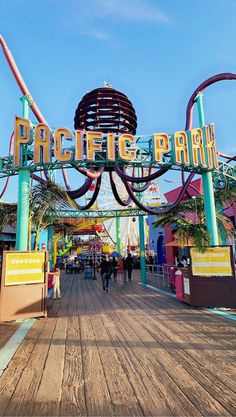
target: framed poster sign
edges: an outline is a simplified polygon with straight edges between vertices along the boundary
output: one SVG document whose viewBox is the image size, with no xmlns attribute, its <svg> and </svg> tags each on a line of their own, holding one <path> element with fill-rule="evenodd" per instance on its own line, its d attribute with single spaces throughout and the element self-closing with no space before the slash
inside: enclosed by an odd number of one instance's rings
<svg viewBox="0 0 236 417">
<path fill-rule="evenodd" d="M 44 283 L 45 277 L 45 252 L 5 252 L 5 267 L 4 286 L 11 286 L 29 284 L 40 283 Z"/>
<path fill-rule="evenodd" d="M 208 277 L 212 276 L 225 277 L 235 277 L 234 265 L 232 261 L 232 251 L 230 246 L 226 247 L 211 247 L 207 248 L 204 252 L 200 252 L 195 248 L 190 249 L 191 260 L 192 270 L 192 276 L 197 276 Z"/>
</svg>

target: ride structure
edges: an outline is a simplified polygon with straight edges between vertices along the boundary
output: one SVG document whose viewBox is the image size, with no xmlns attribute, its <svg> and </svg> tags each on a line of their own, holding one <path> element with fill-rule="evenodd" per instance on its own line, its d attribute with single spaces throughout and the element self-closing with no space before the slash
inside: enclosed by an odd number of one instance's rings
<svg viewBox="0 0 236 417">
<path fill-rule="evenodd" d="M 90 210 L 99 196 L 103 174 L 107 172 L 114 198 L 123 210 L 108 210 L 108 215 L 116 217 L 117 236 L 119 236 L 119 218 L 126 214 L 133 216 L 135 210 L 139 218 L 139 228 L 142 282 L 146 282 L 145 270 L 144 215 L 165 213 L 178 205 L 187 192 L 195 173 L 202 175 L 207 228 L 210 234 L 212 245 L 219 245 L 214 198 L 214 188 L 230 187 L 236 181 L 236 168 L 230 164 L 236 157 L 216 151 L 213 125 L 205 125 L 202 97 L 205 89 L 216 82 L 236 79 L 236 74 L 226 73 L 215 75 L 199 85 L 192 95 L 187 106 L 185 130 L 172 133 L 156 133 L 146 136 L 136 135 L 137 120 L 134 108 L 127 96 L 111 87 L 107 86 L 93 90 L 85 95 L 77 107 L 74 122 L 75 134 L 62 127 L 52 131 L 32 97 L 3 38 L 0 35 L 0 43 L 6 58 L 23 95 L 21 99 L 23 106 L 22 117 L 15 118 L 15 128 L 10 140 L 9 155 L 0 159 L 0 178 L 6 178 L 6 183 L 1 194 L 3 196 L 8 186 L 10 177 L 18 174 L 18 195 L 17 250 L 27 249 L 27 239 L 30 181 L 30 177 L 37 181 L 43 182 L 49 179 L 54 169 L 61 169 L 68 195 L 75 200 L 85 196 L 93 183 L 95 187 L 89 202 L 84 205 L 78 204 L 78 211 L 70 210 L 70 216 L 106 217 L 106 211 Z M 142 197 L 150 187 L 152 181 L 162 177 L 169 169 L 182 171 L 182 190 L 172 205 L 162 204 L 158 207 L 151 207 L 142 201 Z M 71 190 L 67 172 L 70 167 L 85 176 L 84 184 L 76 189 Z M 192 116 L 195 103 L 197 106 L 200 127 L 192 130 Z M 120 179 L 126 192 L 126 197 L 122 199 L 117 190 L 115 177 Z M 39 123 L 34 125 L 29 119 L 29 108 L 33 112 Z M 36 174 L 43 171 L 44 179 Z M 190 172 L 186 180 L 184 175 L 185 171 Z M 218 160 L 218 156 L 228 161 Z M 73 140 L 73 145 L 67 146 Z"/>
</svg>

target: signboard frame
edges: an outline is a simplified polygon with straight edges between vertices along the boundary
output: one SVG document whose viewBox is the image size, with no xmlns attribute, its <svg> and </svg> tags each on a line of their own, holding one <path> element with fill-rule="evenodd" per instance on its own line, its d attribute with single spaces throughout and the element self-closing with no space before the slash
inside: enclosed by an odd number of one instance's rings
<svg viewBox="0 0 236 417">
<path fill-rule="evenodd" d="M 4 251 L 4 281 L 3 283 L 5 287 L 19 285 L 40 284 L 44 283 L 45 279 L 45 251 L 36 251 L 26 252 L 18 251 L 14 252 L 10 251 Z M 8 269 L 8 265 L 13 269 L 10 270 Z M 34 259 L 26 259 L 30 257 L 30 256 Z M 13 260 L 7 259 L 9 258 L 13 258 Z M 9 278 L 13 276 L 15 278 Z M 35 266 L 35 268 L 32 267 Z"/>
<path fill-rule="evenodd" d="M 35 252 L 31 251 L 4 251 L 3 256 L 0 291 L 0 322 L 25 318 L 38 317 L 47 317 L 47 293 L 48 289 L 47 280 L 48 275 L 47 271 L 48 263 L 48 251 L 39 251 Z M 26 282 L 6 284 L 6 269 L 7 263 L 6 261 L 8 254 L 19 255 L 25 254 L 31 255 L 34 253 L 43 255 L 43 280 L 41 276 L 39 281 L 33 279 Z"/>
<path fill-rule="evenodd" d="M 201 252 L 197 251 L 194 247 L 189 248 L 191 261 L 191 277 L 200 277 L 204 278 L 219 277 L 235 278 L 235 269 L 233 253 L 232 246 L 228 245 L 219 245 L 217 246 L 211 246 L 207 247 L 205 252 Z M 194 251 L 196 254 L 196 261 L 194 261 L 193 257 Z M 201 258 L 202 260 L 202 266 L 201 263 Z M 200 265 L 195 265 L 198 263 Z"/>
</svg>

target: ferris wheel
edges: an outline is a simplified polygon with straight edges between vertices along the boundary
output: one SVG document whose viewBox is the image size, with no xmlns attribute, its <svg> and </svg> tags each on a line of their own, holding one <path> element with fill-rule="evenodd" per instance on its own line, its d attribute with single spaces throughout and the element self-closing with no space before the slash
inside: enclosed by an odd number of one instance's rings
<svg viewBox="0 0 236 417">
<path fill-rule="evenodd" d="M 136 251 L 139 246 L 139 232 L 138 217 L 120 217 L 120 224 L 121 248 L 121 253 L 125 255 L 127 251 Z M 97 200 L 96 205 L 94 208 L 102 210 L 120 210 L 124 209 L 114 198 L 114 196 L 111 187 L 108 173 L 103 173 L 101 188 Z M 157 206 L 161 204 L 161 197 L 159 183 L 157 180 L 151 182 L 146 191 L 140 194 L 140 198 L 142 202 L 151 207 Z M 112 248 L 116 249 L 116 218 L 108 219 L 103 222 L 104 227 L 100 237 L 107 242 Z M 128 200 L 128 195 L 122 180 L 114 173 L 114 179 L 117 191 L 122 200 Z M 94 190 L 94 185 L 92 185 L 90 190 L 86 195 L 86 202 L 89 201 Z M 135 203 L 131 201 L 127 208 L 135 208 Z"/>
</svg>

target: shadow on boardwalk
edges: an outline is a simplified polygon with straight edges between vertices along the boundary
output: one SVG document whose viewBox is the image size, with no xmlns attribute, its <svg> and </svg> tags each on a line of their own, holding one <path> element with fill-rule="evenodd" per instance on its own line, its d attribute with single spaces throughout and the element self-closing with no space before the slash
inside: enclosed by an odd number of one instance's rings
<svg viewBox="0 0 236 417">
<path fill-rule="evenodd" d="M 123 288 L 119 288 L 112 282 L 109 293 L 103 293 L 100 281 L 85 280 L 80 276 L 64 275 L 62 279 L 62 299 L 49 302 L 49 318 L 37 320 L 22 343 L 0 379 L 1 416 L 161 416 L 169 415 L 182 416 L 236 416 L 235 323 L 205 311 L 191 308 L 178 302 L 170 297 L 144 288 L 134 280 Z"/>
</svg>

